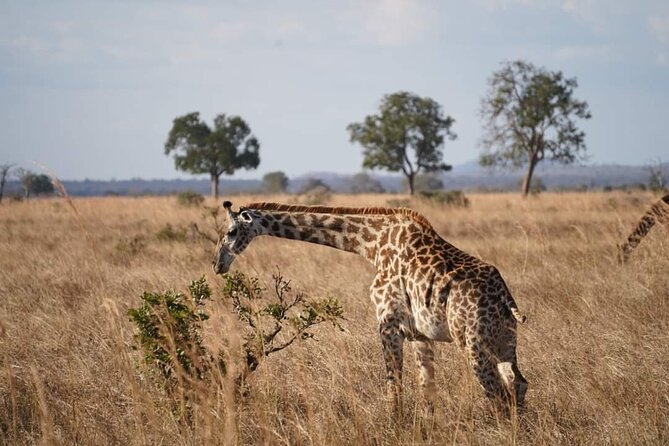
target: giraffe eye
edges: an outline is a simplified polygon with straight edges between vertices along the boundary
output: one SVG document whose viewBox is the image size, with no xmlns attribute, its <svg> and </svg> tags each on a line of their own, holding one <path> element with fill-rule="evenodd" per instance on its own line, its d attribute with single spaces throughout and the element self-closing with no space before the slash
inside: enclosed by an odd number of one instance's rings
<svg viewBox="0 0 669 446">
<path fill-rule="evenodd" d="M 228 231 L 227 235 L 230 237 L 232 237 L 236 236 L 237 232 L 237 228 L 234 228 L 229 231 Z"/>
</svg>

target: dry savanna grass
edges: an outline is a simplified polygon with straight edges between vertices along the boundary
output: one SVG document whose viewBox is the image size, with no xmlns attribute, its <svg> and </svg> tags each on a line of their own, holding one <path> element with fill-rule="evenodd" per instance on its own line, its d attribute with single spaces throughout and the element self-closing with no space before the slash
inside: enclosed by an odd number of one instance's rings
<svg viewBox="0 0 669 446">
<path fill-rule="evenodd" d="M 76 198 L 72 202 L 79 214 L 63 199 L 34 200 L 0 205 L 0 444 L 287 444 L 291 445 L 500 444 L 544 445 L 669 444 L 669 237 L 666 229 L 655 228 L 624 267 L 616 262 L 616 247 L 655 197 L 645 193 L 548 193 L 525 200 L 514 194 L 474 194 L 469 209 L 416 204 L 443 237 L 459 247 L 499 267 L 528 322 L 519 328 L 519 365 L 530 384 L 525 415 L 516 423 L 497 418 L 490 410 L 463 359 L 452 344 L 439 345 L 437 353 L 437 412 L 432 423 L 421 421 L 416 384 L 416 371 L 410 347 L 406 348 L 403 414 L 397 421 L 387 411 L 384 394 L 384 370 L 373 311 L 366 292 L 374 272 L 369 264 L 351 254 L 309 244 L 267 238 L 256 240 L 232 267 L 258 278 L 268 288 L 277 266 L 295 288 L 313 297 L 337 297 L 344 306 L 346 333 L 324 325 L 314 330 L 315 338 L 300 342 L 268 358 L 249 378 L 247 393 L 236 397 L 225 377 L 219 387 L 201 388 L 196 421 L 188 426 L 176 420 L 166 393 L 149 378 L 134 339 L 135 328 L 126 314 L 143 292 L 181 289 L 204 273 L 215 292 L 206 308 L 212 317 L 204 323 L 205 344 L 213 350 L 225 345 L 232 357 L 240 348 L 239 325 L 217 288 L 223 282 L 211 272 L 212 250 L 210 242 L 191 237 L 158 237 L 168 223 L 176 230 L 202 218 L 202 209 L 179 207 L 174 198 Z M 390 196 L 334 196 L 329 204 L 356 206 L 384 205 Z M 234 205 L 261 200 L 287 201 L 292 197 L 234 197 Z"/>
</svg>

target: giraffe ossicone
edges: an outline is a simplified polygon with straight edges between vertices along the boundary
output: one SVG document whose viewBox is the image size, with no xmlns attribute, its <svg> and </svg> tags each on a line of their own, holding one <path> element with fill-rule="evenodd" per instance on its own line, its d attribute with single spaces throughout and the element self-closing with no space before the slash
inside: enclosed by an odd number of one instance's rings
<svg viewBox="0 0 669 446">
<path fill-rule="evenodd" d="M 439 236 L 425 217 L 410 209 L 333 207 L 288 205 L 275 203 L 251 203 L 234 212 L 230 201 L 225 201 L 224 206 L 228 214 L 228 228 L 219 240 L 213 266 L 215 272 L 219 275 L 228 271 L 236 256 L 243 252 L 255 237 L 264 235 L 319 244 L 358 254 L 372 263 L 377 272 L 370 289 L 371 299 L 375 306 L 379 332 L 386 368 L 387 393 L 393 412 L 398 412 L 401 406 L 401 388 L 403 347 L 405 339 L 414 345 L 420 373 L 419 378 L 425 405 L 429 412 L 436 392 L 434 377 L 434 342 L 454 342 L 464 354 L 485 394 L 505 411 L 511 407 L 522 407 L 528 384 L 518 368 L 516 352 L 517 337 L 516 332 L 517 322 L 525 321 L 497 268 L 458 249 Z"/>
</svg>

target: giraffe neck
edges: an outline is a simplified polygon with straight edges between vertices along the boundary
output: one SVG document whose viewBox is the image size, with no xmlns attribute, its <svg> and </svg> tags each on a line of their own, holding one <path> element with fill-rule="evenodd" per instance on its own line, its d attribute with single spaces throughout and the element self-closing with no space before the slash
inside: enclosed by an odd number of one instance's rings
<svg viewBox="0 0 669 446">
<path fill-rule="evenodd" d="M 621 261 L 626 261 L 634 249 L 639 245 L 642 240 L 656 223 L 665 224 L 669 224 L 669 195 L 665 195 L 664 197 L 653 204 L 641 218 L 634 229 L 628 237 L 624 244 L 620 248 L 622 257 Z"/>
<path fill-rule="evenodd" d="M 390 226 L 399 224 L 395 216 L 377 215 L 355 215 L 297 212 L 260 211 L 261 217 L 257 226 L 259 235 L 264 235 L 307 242 L 331 247 L 360 255 L 374 264 L 378 250 L 388 243 L 387 230 Z"/>
</svg>

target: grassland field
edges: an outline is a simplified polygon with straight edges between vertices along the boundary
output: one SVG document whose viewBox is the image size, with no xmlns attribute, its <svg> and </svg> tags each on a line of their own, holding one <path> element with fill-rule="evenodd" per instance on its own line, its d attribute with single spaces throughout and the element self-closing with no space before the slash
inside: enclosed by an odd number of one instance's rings
<svg viewBox="0 0 669 446">
<path fill-rule="evenodd" d="M 146 380 L 140 352 L 133 348 L 135 330 L 126 313 L 143 292 L 182 288 L 204 274 L 215 291 L 222 281 L 212 273 L 213 245 L 198 238 L 171 239 L 157 236 L 168 225 L 183 229 L 193 222 L 204 224 L 202 208 L 179 206 L 174 197 L 38 199 L 0 205 L 0 444 L 171 445 L 228 444 L 301 445 L 513 445 L 669 445 L 669 231 L 656 227 L 623 266 L 616 262 L 616 247 L 656 197 L 649 193 L 545 193 L 525 199 L 515 194 L 471 194 L 469 208 L 445 207 L 417 201 L 415 208 L 426 216 L 441 235 L 456 246 L 497 266 L 529 322 L 519 327 L 519 366 L 530 383 L 525 414 L 517 424 L 496 417 L 491 411 L 463 358 L 452 344 L 437 346 L 437 408 L 433 423 L 426 427 L 421 422 L 414 361 L 409 346 L 405 354 L 404 415 L 394 420 L 386 409 L 383 363 L 374 314 L 367 292 L 374 270 L 361 258 L 325 247 L 267 237 L 256 240 L 237 260 L 232 268 L 257 277 L 266 288 L 278 267 L 294 288 L 314 297 L 336 297 L 345 308 L 345 333 L 320 325 L 311 338 L 268 358 L 248 380 L 249 391 L 242 400 L 234 398 L 227 387 L 207 389 L 199 421 L 188 429 L 174 420 L 166 394 Z M 233 351 L 240 341 L 229 305 L 215 293 L 206 310 L 213 316 L 204 324 L 205 344 L 213 349 L 225 344 Z M 328 205 L 383 206 L 395 195 L 334 195 Z M 253 201 L 295 201 L 291 196 L 234 196 L 234 206 Z"/>
</svg>

